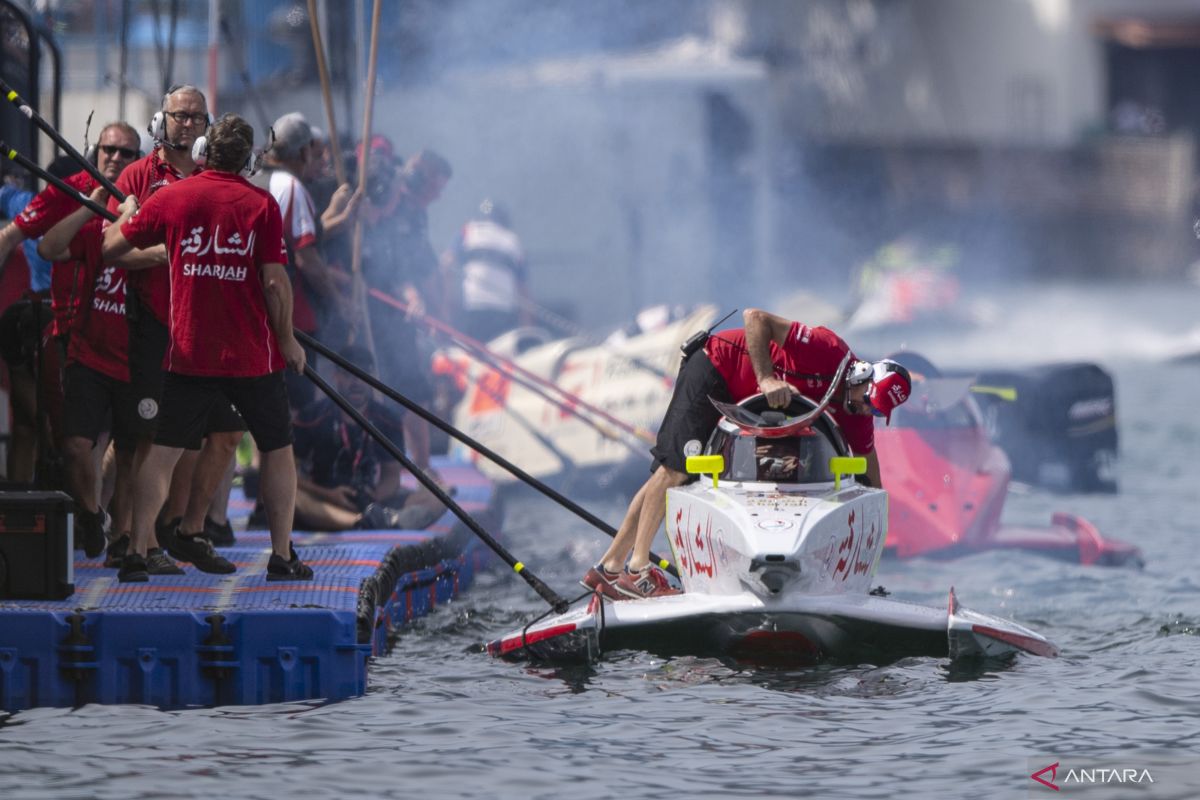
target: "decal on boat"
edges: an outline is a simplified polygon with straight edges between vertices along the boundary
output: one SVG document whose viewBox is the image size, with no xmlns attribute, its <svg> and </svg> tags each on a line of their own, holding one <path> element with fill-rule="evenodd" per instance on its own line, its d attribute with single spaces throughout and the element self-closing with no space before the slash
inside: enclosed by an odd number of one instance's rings
<svg viewBox="0 0 1200 800">
<path fill-rule="evenodd" d="M 712 519 L 707 514 L 704 523 L 698 522 L 692 527 L 690 510 L 684 523 L 684 509 L 679 509 L 675 515 L 673 540 L 680 568 L 685 570 L 693 576 L 703 573 L 710 578 L 714 577 L 716 572 L 716 562 L 714 558 Z"/>
</svg>

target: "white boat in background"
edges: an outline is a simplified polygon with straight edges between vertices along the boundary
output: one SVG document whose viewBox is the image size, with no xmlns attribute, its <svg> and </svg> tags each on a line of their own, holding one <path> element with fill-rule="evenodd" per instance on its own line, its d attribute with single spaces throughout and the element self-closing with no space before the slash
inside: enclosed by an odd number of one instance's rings
<svg viewBox="0 0 1200 800">
<path fill-rule="evenodd" d="M 893 600 L 870 590 L 887 535 L 887 492 L 857 483 L 846 475 L 865 473 L 865 459 L 851 457 L 833 418 L 818 407 L 800 398 L 792 404 L 791 416 L 765 409 L 761 396 L 722 409 L 725 414 L 702 456 L 689 458 L 689 471 L 711 473 L 713 478 L 668 491 L 667 535 L 684 589 L 683 594 L 614 602 L 595 593 L 562 614 L 542 618 L 487 645 L 494 656 L 559 661 L 591 661 L 609 651 L 635 648 L 663 654 L 717 655 L 754 662 L 803 664 L 821 660 L 883 662 L 906 656 L 1005 658 L 1019 652 L 1055 657 L 1057 648 L 1043 636 L 1014 622 L 962 608 L 950 588 L 947 608 L 939 609 Z"/>
<path fill-rule="evenodd" d="M 706 304 L 678 318 L 640 332 L 625 332 L 620 339 L 598 343 L 577 337 L 545 342 L 518 353 L 517 341 L 525 334 L 517 330 L 489 343 L 489 349 L 510 358 L 521 370 L 562 388 L 569 396 L 545 389 L 543 385 L 498 362 L 490 364 L 457 349 L 442 351 L 435 366 L 440 372 L 455 374 L 464 393 L 454 412 L 454 425 L 518 464 L 531 475 L 556 482 L 605 489 L 629 472 L 636 472 L 635 486 L 647 473 L 652 435 L 669 400 L 679 365 L 681 344 L 696 331 L 710 326 L 717 318 L 717 308 Z M 475 462 L 490 479 L 511 483 L 512 476 L 464 447 L 457 455 Z M 625 425 L 588 412 L 583 403 L 602 410 Z"/>
</svg>

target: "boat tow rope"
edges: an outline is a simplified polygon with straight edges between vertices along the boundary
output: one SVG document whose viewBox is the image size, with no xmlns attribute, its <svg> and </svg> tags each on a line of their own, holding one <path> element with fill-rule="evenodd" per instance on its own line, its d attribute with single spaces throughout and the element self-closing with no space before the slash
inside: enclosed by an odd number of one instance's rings
<svg viewBox="0 0 1200 800">
<path fill-rule="evenodd" d="M 488 447 L 421 406 L 304 332 L 296 331 L 295 335 L 300 342 L 330 360 L 334 364 L 441 430 L 487 458 L 520 480 L 611 537 L 615 537 L 618 531 L 612 526 Z M 678 579 L 678 571 L 666 559 L 651 553 L 649 558 Z"/>
<path fill-rule="evenodd" d="M 311 367 L 305 364 L 304 375 L 356 422 L 386 451 L 399 462 L 428 490 L 447 508 L 534 589 L 557 613 L 564 613 L 570 604 L 541 580 L 511 554 L 433 480 L 420 469 L 388 438 Z"/>
</svg>

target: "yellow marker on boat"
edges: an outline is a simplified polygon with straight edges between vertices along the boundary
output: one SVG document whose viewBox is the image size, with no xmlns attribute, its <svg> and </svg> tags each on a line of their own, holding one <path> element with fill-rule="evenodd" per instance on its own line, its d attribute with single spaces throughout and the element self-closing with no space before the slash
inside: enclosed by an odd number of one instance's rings
<svg viewBox="0 0 1200 800">
<path fill-rule="evenodd" d="M 867 466 L 865 457 L 843 457 L 835 456 L 830 458 L 829 469 L 834 475 L 835 491 L 841 490 L 841 478 L 842 474 L 859 475 L 865 474 Z"/>
<path fill-rule="evenodd" d="M 686 471 L 690 474 L 711 474 L 714 488 L 718 488 L 718 475 L 724 471 L 724 459 L 722 455 L 700 455 L 688 456 L 686 460 Z"/>
<path fill-rule="evenodd" d="M 980 385 L 970 386 L 970 391 L 981 394 L 988 394 L 996 396 L 1003 400 L 1010 402 L 1015 402 L 1017 398 L 1017 391 L 1015 387 L 1004 387 Z"/>
<path fill-rule="evenodd" d="M 524 569 L 525 565 L 521 562 L 518 562 L 514 564 L 513 568 L 516 573 L 520 573 Z"/>
</svg>

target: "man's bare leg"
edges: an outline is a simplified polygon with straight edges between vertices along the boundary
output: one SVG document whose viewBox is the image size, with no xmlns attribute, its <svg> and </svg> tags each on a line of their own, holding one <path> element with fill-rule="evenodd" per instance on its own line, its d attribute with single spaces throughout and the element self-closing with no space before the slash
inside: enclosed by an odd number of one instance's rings
<svg viewBox="0 0 1200 800">
<path fill-rule="evenodd" d="M 360 523 L 362 515 L 356 512 L 319 499 L 302 490 L 296 492 L 295 511 L 295 526 L 305 530 L 324 531 L 342 531 L 351 529 Z"/>
<path fill-rule="evenodd" d="M 64 438 L 62 446 L 65 462 L 67 488 L 74 500 L 86 511 L 94 514 L 98 511 L 96 462 L 94 456 L 95 445 L 92 440 L 78 436 Z"/>
<path fill-rule="evenodd" d="M 175 465 L 169 483 L 169 489 L 159 513 L 159 518 L 164 522 L 169 522 L 183 517 L 186 512 L 197 465 L 201 457 L 202 450 L 183 450 Z"/>
<path fill-rule="evenodd" d="M 637 534 L 633 549 L 629 559 L 629 572 L 636 572 L 649 564 L 649 555 L 652 542 L 664 520 L 666 504 L 666 491 L 670 488 L 680 486 L 686 482 L 688 475 L 673 470 L 661 465 L 644 488 L 645 492 L 638 517 Z"/>
<path fill-rule="evenodd" d="M 654 480 L 653 474 L 635 495 L 631 502 L 614 539 L 600 561 L 604 569 L 610 572 L 620 572 L 634 545 L 638 526 L 638 522 L 646 493 Z"/>
<path fill-rule="evenodd" d="M 183 448 L 171 448 L 159 445 L 152 445 L 138 466 L 134 479 L 133 502 L 133 528 L 129 553 L 135 552 L 146 558 L 151 543 L 155 541 L 155 523 L 171 486 L 173 472 L 183 453 Z"/>
<path fill-rule="evenodd" d="M 290 542 L 296 504 L 297 476 L 292 445 L 261 453 L 260 493 L 266 510 L 274 553 L 285 560 L 290 560 Z"/>
<path fill-rule="evenodd" d="M 210 433 L 206 439 L 192 473 L 192 482 L 181 524 L 181 532 L 190 534 L 204 531 L 204 519 L 220 484 L 227 471 L 231 469 L 236 453 L 236 448 L 242 437 L 242 431 Z"/>
<path fill-rule="evenodd" d="M 223 477 L 218 485 L 207 512 L 207 517 L 218 525 L 224 525 L 228 523 L 228 506 L 236 473 L 237 462 L 236 457 L 236 444 L 234 458 L 230 462 Z"/>
</svg>

